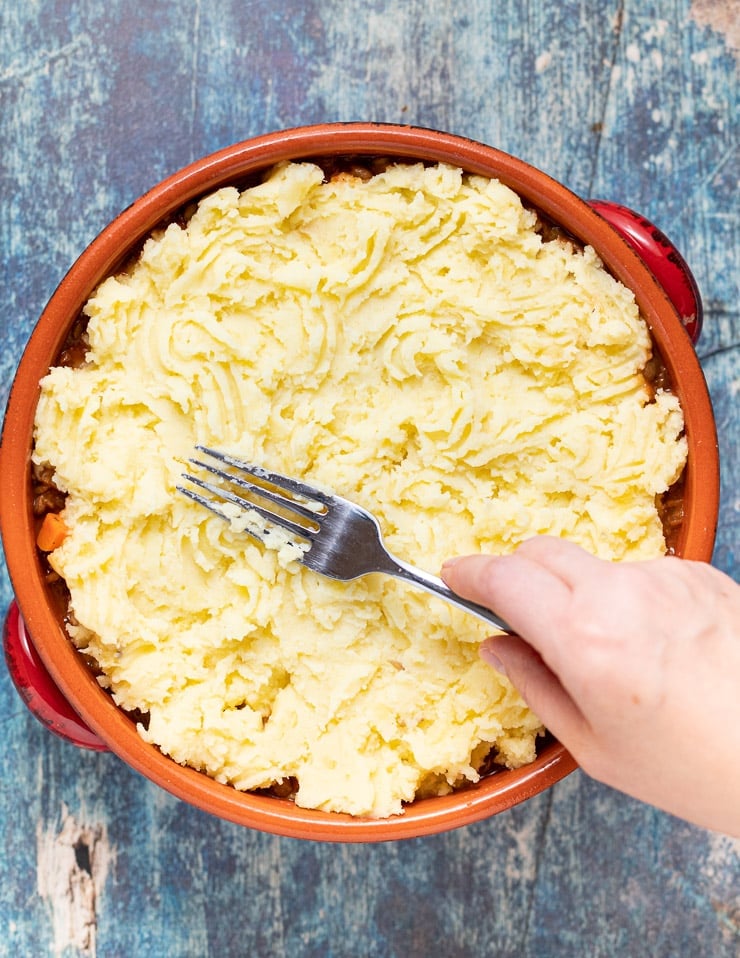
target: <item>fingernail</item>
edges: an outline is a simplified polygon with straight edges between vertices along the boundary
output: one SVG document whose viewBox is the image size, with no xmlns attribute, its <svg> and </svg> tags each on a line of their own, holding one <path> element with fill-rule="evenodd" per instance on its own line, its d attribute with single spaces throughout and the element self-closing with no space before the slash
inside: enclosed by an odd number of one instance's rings
<svg viewBox="0 0 740 958">
<path fill-rule="evenodd" d="M 442 565 L 442 570 L 443 572 L 452 568 L 459 562 L 461 557 L 454 557 L 444 561 Z"/>
<path fill-rule="evenodd" d="M 493 649 L 491 645 L 483 644 L 480 648 L 480 657 L 487 663 L 503 675 L 506 675 L 506 670 L 504 664 Z"/>
</svg>

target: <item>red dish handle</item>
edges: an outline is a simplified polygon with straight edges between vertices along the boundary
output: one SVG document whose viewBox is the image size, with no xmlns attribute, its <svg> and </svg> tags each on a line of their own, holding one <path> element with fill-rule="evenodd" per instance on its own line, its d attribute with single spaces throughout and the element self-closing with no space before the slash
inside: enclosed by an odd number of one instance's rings
<svg viewBox="0 0 740 958">
<path fill-rule="evenodd" d="M 77 715 L 44 666 L 29 635 L 16 603 L 12 601 L 5 620 L 3 638 L 6 660 L 11 678 L 22 699 L 37 719 L 54 733 L 80 747 L 101 751 L 107 750 L 107 746 Z M 637 253 L 662 286 L 678 312 L 692 342 L 696 344 L 702 328 L 703 310 L 698 287 L 689 267 L 677 248 L 653 223 L 631 209 L 609 201 L 589 200 L 589 205 L 609 223 Z"/>
<path fill-rule="evenodd" d="M 682 322 L 694 346 L 699 339 L 703 322 L 703 307 L 697 283 L 686 261 L 673 243 L 661 230 L 645 217 L 628 208 L 614 202 L 598 200 L 588 200 L 589 205 L 607 221 L 637 253 L 661 285 L 678 312 Z"/>
<path fill-rule="evenodd" d="M 20 696 L 31 712 L 45 727 L 59 736 L 77 746 L 95 751 L 108 751 L 107 746 L 78 716 L 52 678 L 37 653 L 15 601 L 12 601 L 8 610 L 3 627 L 3 645 L 9 674 Z"/>
</svg>

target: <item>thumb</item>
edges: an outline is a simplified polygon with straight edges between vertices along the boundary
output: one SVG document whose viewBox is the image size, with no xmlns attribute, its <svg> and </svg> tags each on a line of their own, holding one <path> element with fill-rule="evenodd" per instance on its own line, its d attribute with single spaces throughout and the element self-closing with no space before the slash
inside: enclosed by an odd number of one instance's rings
<svg viewBox="0 0 740 958">
<path fill-rule="evenodd" d="M 507 556 L 475 555 L 460 557 L 447 561 L 442 567 L 441 576 L 451 589 L 461 595 L 496 611 L 521 635 L 525 636 L 549 660 L 554 645 L 553 624 L 557 612 L 567 608 L 571 595 L 571 588 L 539 561 L 534 561 L 518 550 Z"/>
</svg>

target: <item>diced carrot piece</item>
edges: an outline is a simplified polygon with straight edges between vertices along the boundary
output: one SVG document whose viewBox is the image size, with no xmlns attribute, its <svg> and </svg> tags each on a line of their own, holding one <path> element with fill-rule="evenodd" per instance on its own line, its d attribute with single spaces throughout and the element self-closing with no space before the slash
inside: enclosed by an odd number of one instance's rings
<svg viewBox="0 0 740 958">
<path fill-rule="evenodd" d="M 66 537 L 68 530 L 60 514 L 51 512 L 45 515 L 39 530 L 37 537 L 37 545 L 40 550 L 44 552 L 52 552 L 60 546 Z"/>
</svg>

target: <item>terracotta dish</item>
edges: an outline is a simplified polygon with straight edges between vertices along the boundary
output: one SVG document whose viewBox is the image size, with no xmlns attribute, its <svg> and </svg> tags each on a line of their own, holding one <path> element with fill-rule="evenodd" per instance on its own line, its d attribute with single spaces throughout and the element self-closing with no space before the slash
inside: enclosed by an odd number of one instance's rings
<svg viewBox="0 0 740 958">
<path fill-rule="evenodd" d="M 217 152 L 175 173 L 133 203 L 93 240 L 64 278 L 37 323 L 21 361 L 10 396 L 0 447 L 2 486 L 1 532 L 16 601 L 5 620 L 6 655 L 13 679 L 32 711 L 56 732 L 87 748 L 110 749 L 129 765 L 176 796 L 222 818 L 268 832 L 323 841 L 379 841 L 437 833 L 488 817 L 541 792 L 575 769 L 575 761 L 555 739 L 544 738 L 535 762 L 515 771 L 501 770 L 483 778 L 478 784 L 447 796 L 418 800 L 393 819 L 367 820 L 299 808 L 288 799 L 239 792 L 172 761 L 139 737 L 133 721 L 112 702 L 64 633 L 62 609 L 46 584 L 35 540 L 29 461 L 39 381 L 54 362 L 69 331 L 95 287 L 136 252 L 151 231 L 190 202 L 226 184 L 242 185 L 278 161 L 350 155 L 410 158 L 457 165 L 470 172 L 498 178 L 582 243 L 592 245 L 613 275 L 634 292 L 683 407 L 689 448 L 684 494 L 684 516 L 674 549 L 682 557 L 708 561 L 712 552 L 718 508 L 719 469 L 714 420 L 705 381 L 692 344 L 701 327 L 701 306 L 692 276 L 677 251 L 657 229 L 631 211 L 606 202 L 590 204 L 527 163 L 477 142 L 435 131 L 380 124 L 356 123 L 298 128 L 258 137 Z"/>
</svg>

